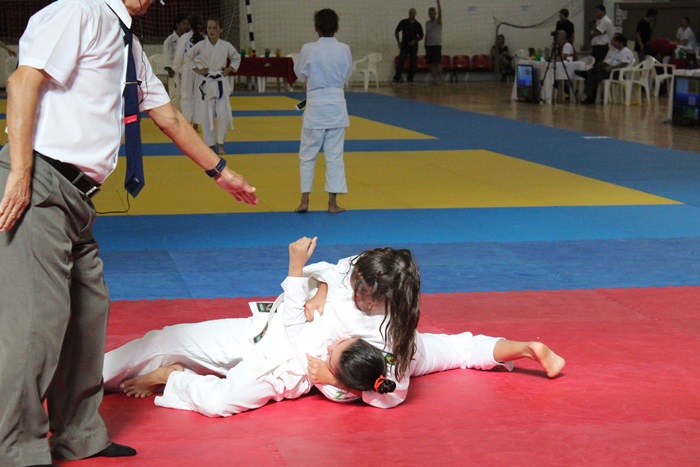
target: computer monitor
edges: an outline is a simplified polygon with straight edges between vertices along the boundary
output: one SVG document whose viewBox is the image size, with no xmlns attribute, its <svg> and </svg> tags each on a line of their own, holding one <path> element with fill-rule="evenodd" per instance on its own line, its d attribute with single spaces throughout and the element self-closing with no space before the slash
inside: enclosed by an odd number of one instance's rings
<svg viewBox="0 0 700 467">
<path fill-rule="evenodd" d="M 526 101 L 536 102 L 539 101 L 539 88 L 540 86 L 538 69 L 531 65 L 523 64 L 517 64 L 517 98 Z"/>
<path fill-rule="evenodd" d="M 674 90 L 672 104 L 672 123 L 683 125 L 700 125 L 700 76 L 677 76 L 674 76 Z"/>
</svg>

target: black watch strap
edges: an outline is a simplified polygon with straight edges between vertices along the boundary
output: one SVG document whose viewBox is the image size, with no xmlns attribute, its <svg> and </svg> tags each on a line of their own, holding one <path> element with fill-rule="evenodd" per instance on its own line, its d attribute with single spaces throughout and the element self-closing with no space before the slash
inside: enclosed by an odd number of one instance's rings
<svg viewBox="0 0 700 467">
<path fill-rule="evenodd" d="M 221 174 L 221 173 L 226 166 L 227 164 L 227 160 L 221 157 L 217 165 L 213 169 L 207 170 L 205 172 L 208 176 L 214 178 Z"/>
</svg>

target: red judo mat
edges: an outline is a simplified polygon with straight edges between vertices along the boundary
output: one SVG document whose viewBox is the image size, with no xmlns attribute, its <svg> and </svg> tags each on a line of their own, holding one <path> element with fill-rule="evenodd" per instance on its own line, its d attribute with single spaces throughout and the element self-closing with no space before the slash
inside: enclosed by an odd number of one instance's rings
<svg viewBox="0 0 700 467">
<path fill-rule="evenodd" d="M 225 418 L 211 419 L 199 414 L 155 407 L 151 398 L 135 400 L 119 394 L 106 394 L 101 410 L 114 441 L 136 447 L 137 457 L 64 462 L 59 465 L 225 466 L 230 465 L 508 465 L 695 465 L 700 457 L 700 377 L 694 367 L 700 348 L 699 286 L 662 288 L 447 294 L 424 295 L 420 330 L 426 332 L 471 332 L 522 340 L 542 340 L 568 361 L 561 376 L 549 381 L 533 361 L 519 360 L 514 371 L 454 370 L 412 379 L 408 400 L 397 408 L 384 410 L 358 404 L 333 404 L 314 391 L 301 399 L 272 403 L 260 409 Z M 168 324 L 248 315 L 248 299 L 121 301 L 113 304 L 108 331 L 108 349 Z"/>
</svg>

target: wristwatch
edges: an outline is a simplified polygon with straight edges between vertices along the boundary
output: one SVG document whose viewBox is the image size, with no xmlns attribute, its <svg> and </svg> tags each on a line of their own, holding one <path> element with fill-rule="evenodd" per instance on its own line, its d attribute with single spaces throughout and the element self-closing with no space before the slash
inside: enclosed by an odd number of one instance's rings
<svg viewBox="0 0 700 467">
<path fill-rule="evenodd" d="M 205 170 L 205 172 L 209 177 L 214 178 L 221 174 L 221 173 L 227 165 L 227 160 L 222 157 L 221 156 L 218 163 L 213 169 L 207 170 Z"/>
</svg>

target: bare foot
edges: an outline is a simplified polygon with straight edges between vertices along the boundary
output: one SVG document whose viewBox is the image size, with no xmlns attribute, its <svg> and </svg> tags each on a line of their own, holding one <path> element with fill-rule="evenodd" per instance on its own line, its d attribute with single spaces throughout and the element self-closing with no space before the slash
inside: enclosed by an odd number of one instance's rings
<svg viewBox="0 0 700 467">
<path fill-rule="evenodd" d="M 345 209 L 337 205 L 332 205 L 334 206 L 329 206 L 328 211 L 330 214 L 334 214 L 344 212 L 345 210 Z"/>
<path fill-rule="evenodd" d="M 308 210 L 308 203 L 301 203 L 295 210 L 294 212 L 299 213 L 306 213 Z"/>
<path fill-rule="evenodd" d="M 184 369 L 180 364 L 174 364 L 166 367 L 161 367 L 149 373 L 126 380 L 120 384 L 120 387 L 128 397 L 142 398 L 150 396 L 161 390 L 166 383 L 169 376 L 173 371 L 183 371 Z"/>
<path fill-rule="evenodd" d="M 554 378 L 562 371 L 565 366 L 565 360 L 550 349 L 544 344 L 540 342 L 530 342 L 528 346 L 534 360 L 538 362 L 546 372 L 549 378 Z"/>
</svg>

